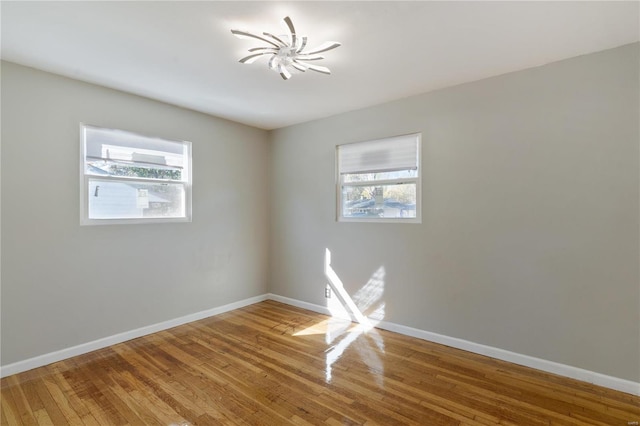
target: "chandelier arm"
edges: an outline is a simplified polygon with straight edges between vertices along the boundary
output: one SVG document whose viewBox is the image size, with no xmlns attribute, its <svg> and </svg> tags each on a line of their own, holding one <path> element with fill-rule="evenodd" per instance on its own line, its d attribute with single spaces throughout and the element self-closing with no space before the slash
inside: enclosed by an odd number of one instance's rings
<svg viewBox="0 0 640 426">
<path fill-rule="evenodd" d="M 309 68 L 307 69 L 325 74 L 331 74 L 331 71 L 326 67 L 318 66 L 310 64 L 303 64 Z"/>
<path fill-rule="evenodd" d="M 270 54 L 273 55 L 273 52 L 261 52 L 263 53 L 258 53 L 250 55 L 247 56 L 240 59 L 239 62 L 242 63 L 250 64 L 254 62 L 262 56 Z"/>
<path fill-rule="evenodd" d="M 263 32 L 263 35 L 270 37 L 277 41 L 277 42 L 281 44 L 282 47 L 286 47 L 287 45 L 288 44 L 278 37 L 272 34 L 267 32 Z"/>
<path fill-rule="evenodd" d="M 288 80 L 292 76 L 291 74 L 284 65 L 279 65 L 278 70 L 280 74 L 284 80 Z"/>
<path fill-rule="evenodd" d="M 291 64 L 291 66 L 298 70 L 302 72 L 305 72 L 308 68 L 303 65 L 299 63 L 294 60 Z"/>
<path fill-rule="evenodd" d="M 296 56 L 301 60 L 305 61 L 309 61 L 320 60 L 324 59 L 324 56 L 316 55 L 312 55 L 300 54 Z"/>
<path fill-rule="evenodd" d="M 258 47 L 254 48 L 248 49 L 249 52 L 266 51 L 269 51 L 273 53 L 277 53 L 278 49 L 271 47 Z"/>
<path fill-rule="evenodd" d="M 333 42 L 329 41 L 331 42 L 326 42 L 319 46 L 307 52 L 302 52 L 300 53 L 309 54 L 315 54 L 328 51 L 338 47 L 342 44 L 338 42 Z"/>
<path fill-rule="evenodd" d="M 257 35 L 248 32 L 237 30 L 233 30 L 232 28 L 231 32 L 235 35 L 240 38 L 247 37 L 254 38 L 268 43 L 272 45 L 277 48 L 278 48 L 282 47 L 272 41 Z"/>
<path fill-rule="evenodd" d="M 271 59 L 270 59 L 268 63 L 268 67 L 271 69 L 275 69 L 276 67 L 275 63 L 277 58 L 277 55 L 274 54 Z"/>
<path fill-rule="evenodd" d="M 304 48 L 306 47 L 307 43 L 307 36 L 303 36 L 301 37 L 302 41 L 300 46 L 297 50 L 296 53 L 301 53 Z"/>
<path fill-rule="evenodd" d="M 291 41 L 291 45 L 292 47 L 296 46 L 297 37 L 296 35 L 294 26 L 289 16 L 288 16 L 284 18 L 284 21 L 288 28 L 290 32 Z"/>
</svg>

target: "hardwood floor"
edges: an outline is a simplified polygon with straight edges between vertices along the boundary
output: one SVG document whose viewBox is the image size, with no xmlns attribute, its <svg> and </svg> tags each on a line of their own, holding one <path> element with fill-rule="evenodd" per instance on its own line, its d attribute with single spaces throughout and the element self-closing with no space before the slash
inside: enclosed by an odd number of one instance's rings
<svg viewBox="0 0 640 426">
<path fill-rule="evenodd" d="M 261 303 L 130 341 L 3 379 L 1 383 L 1 425 L 68 424 L 129 425 L 207 425 L 230 424 L 257 425 L 314 424 L 339 425 L 363 424 L 470 425 L 504 424 L 521 425 L 627 425 L 640 420 L 640 398 L 402 335 L 375 329 L 365 333 L 354 324 L 337 321 L 325 316 L 271 301 Z"/>
</svg>

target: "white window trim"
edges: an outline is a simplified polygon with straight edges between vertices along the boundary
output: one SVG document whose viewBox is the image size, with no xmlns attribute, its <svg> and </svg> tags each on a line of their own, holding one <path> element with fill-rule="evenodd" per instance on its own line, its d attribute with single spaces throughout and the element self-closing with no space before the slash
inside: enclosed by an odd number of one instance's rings
<svg viewBox="0 0 640 426">
<path fill-rule="evenodd" d="M 80 122 L 79 126 L 80 158 L 80 226 L 105 225 L 140 224 L 179 223 L 185 223 L 192 222 L 192 146 L 191 142 L 159 138 L 168 141 L 182 143 L 187 147 L 188 163 L 185 171 L 187 175 L 187 181 L 176 181 L 148 178 L 137 178 L 133 180 L 153 183 L 178 183 L 184 185 L 185 193 L 185 217 L 175 218 L 131 218 L 109 219 L 92 219 L 88 217 L 89 208 L 88 201 L 89 180 L 92 176 L 85 173 L 85 144 L 83 131 L 85 127 L 91 127 L 117 131 L 120 129 L 115 129 L 92 125 Z M 114 181 L 123 181 L 132 182 L 132 178 L 126 178 L 111 176 L 96 176 L 95 179 Z M 150 136 L 128 131 L 127 132 L 146 137 Z"/>
<path fill-rule="evenodd" d="M 422 174 L 422 134 L 419 132 L 372 140 L 370 141 L 389 139 L 400 136 L 416 136 L 418 143 L 417 149 L 418 177 L 412 178 L 402 178 L 360 182 L 354 182 L 344 183 L 344 177 L 340 174 L 339 165 L 339 159 L 338 148 L 342 145 L 336 146 L 335 160 L 336 180 L 336 222 L 343 222 L 374 223 L 391 223 L 418 224 L 422 223 L 422 192 L 421 188 Z M 342 215 L 343 210 L 342 199 L 342 190 L 343 186 L 370 186 L 396 184 L 400 184 L 404 183 L 416 183 L 416 218 L 378 218 L 346 217 Z M 354 143 L 371 142 L 369 141 L 360 141 Z"/>
</svg>

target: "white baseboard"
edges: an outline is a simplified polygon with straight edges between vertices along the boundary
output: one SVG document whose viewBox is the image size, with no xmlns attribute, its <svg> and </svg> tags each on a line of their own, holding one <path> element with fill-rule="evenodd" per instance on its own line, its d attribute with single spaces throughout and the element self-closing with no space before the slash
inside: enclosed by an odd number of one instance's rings
<svg viewBox="0 0 640 426">
<path fill-rule="evenodd" d="M 601 386 L 635 395 L 640 396 L 640 383 L 598 373 L 572 366 L 525 355 L 485 345 L 414 328 L 385 321 L 381 321 L 374 326 L 378 328 L 417 338 L 509 362 Z M 280 302 L 327 315 L 331 314 L 326 307 L 273 294 L 267 294 L 268 299 Z"/>
<path fill-rule="evenodd" d="M 269 299 L 326 315 L 332 315 L 326 307 L 270 293 L 242 300 L 218 307 L 129 331 L 10 364 L 0 367 L 0 377 L 4 377 L 22 372 L 113 345 L 136 338 L 237 309 Z M 640 396 L 640 383 L 618 378 L 579 368 L 468 341 L 381 320 L 375 327 L 460 349 L 517 364 L 620 391 Z"/>
<path fill-rule="evenodd" d="M 263 301 L 268 299 L 268 295 L 264 294 L 203 311 L 128 331 L 57 351 L 45 354 L 3 366 L 0 367 L 0 377 L 5 377 L 46 365 L 113 345 L 195 321 L 230 311 Z"/>
<path fill-rule="evenodd" d="M 287 304 L 319 313 L 331 316 L 330 310 L 326 307 L 286 297 L 270 293 L 266 295 L 268 299 Z"/>
</svg>

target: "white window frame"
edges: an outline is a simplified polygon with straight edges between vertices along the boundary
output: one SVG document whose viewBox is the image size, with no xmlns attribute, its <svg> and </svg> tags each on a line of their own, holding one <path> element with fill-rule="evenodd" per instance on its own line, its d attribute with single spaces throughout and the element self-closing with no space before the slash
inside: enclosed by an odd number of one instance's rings
<svg viewBox="0 0 640 426">
<path fill-rule="evenodd" d="M 80 225 L 111 225 L 136 224 L 181 223 L 192 221 L 192 146 L 191 142 L 149 136 L 126 130 L 115 129 L 80 123 Z M 85 166 L 86 145 L 85 140 L 85 128 L 90 128 L 118 132 L 124 132 L 141 137 L 159 139 L 164 141 L 182 144 L 186 149 L 187 163 L 182 170 L 185 180 L 178 181 L 150 178 L 137 178 L 87 174 Z M 116 182 L 139 183 L 166 183 L 182 185 L 184 189 L 185 217 L 154 217 L 101 219 L 89 218 L 89 205 L 88 192 L 90 179 Z"/>
<path fill-rule="evenodd" d="M 409 137 L 417 139 L 417 176 L 392 179 L 384 179 L 356 182 L 345 182 L 343 173 L 341 175 L 340 165 L 339 150 L 340 146 L 352 144 L 345 144 L 336 146 L 335 164 L 336 174 L 336 221 L 341 222 L 385 223 L 412 223 L 417 224 L 422 223 L 422 192 L 421 188 L 422 174 L 422 137 L 421 133 L 407 134 L 372 140 L 351 143 L 355 144 L 385 141 L 391 139 Z M 416 218 L 377 218 L 355 217 L 347 217 L 343 216 L 343 186 L 360 186 L 365 187 L 370 186 L 397 185 L 400 184 L 416 184 Z"/>
</svg>

